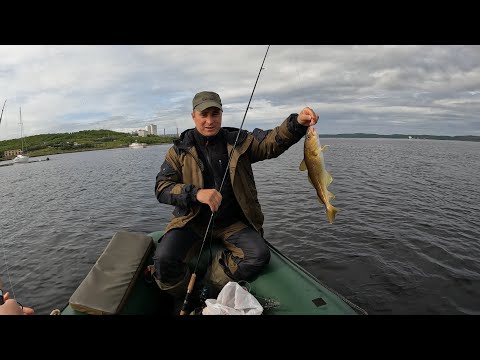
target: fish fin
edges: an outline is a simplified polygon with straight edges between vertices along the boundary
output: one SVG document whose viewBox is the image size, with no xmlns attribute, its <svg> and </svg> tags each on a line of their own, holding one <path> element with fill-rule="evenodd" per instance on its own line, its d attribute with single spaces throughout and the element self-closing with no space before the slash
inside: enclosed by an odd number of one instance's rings
<svg viewBox="0 0 480 360">
<path fill-rule="evenodd" d="M 328 146 L 331 146 L 329 145 L 324 145 L 321 147 L 321 151 L 325 151 Z"/>
<path fill-rule="evenodd" d="M 335 195 L 332 193 L 328 191 L 327 192 L 327 196 L 329 201 L 331 201 L 335 199 Z"/>
<path fill-rule="evenodd" d="M 338 211 L 338 209 L 333 206 L 329 206 L 326 211 L 328 220 L 330 224 L 333 224 L 336 215 Z"/>
<path fill-rule="evenodd" d="M 332 183 L 333 179 L 329 172 L 327 171 L 325 171 L 326 185 L 328 186 Z"/>
<path fill-rule="evenodd" d="M 299 169 L 300 171 L 304 171 L 308 169 L 307 168 L 304 160 L 302 160 L 300 164 Z"/>
</svg>

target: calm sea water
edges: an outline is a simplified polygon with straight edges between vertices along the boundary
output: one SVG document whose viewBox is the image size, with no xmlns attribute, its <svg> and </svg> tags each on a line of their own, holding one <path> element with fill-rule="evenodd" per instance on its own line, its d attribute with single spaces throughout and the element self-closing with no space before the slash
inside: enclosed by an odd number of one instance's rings
<svg viewBox="0 0 480 360">
<path fill-rule="evenodd" d="M 372 314 L 480 314 L 480 143 L 426 140 L 358 139 L 321 139 L 322 144 L 330 145 L 324 156 L 333 181 L 329 188 L 336 196 L 332 203 L 340 209 L 334 224 L 328 224 L 325 212 L 304 172 L 297 170 L 303 155 L 303 139 L 280 157 L 255 164 L 254 173 L 265 219 L 265 238 L 324 283 Z M 1 203 L 0 214 L 0 274 L 7 290 L 13 290 L 18 301 L 35 308 L 37 314 L 49 314 L 54 308 L 63 308 L 70 296 L 91 268 L 115 232 L 120 230 L 150 232 L 163 229 L 174 207 L 159 204 L 154 195 L 155 177 L 170 145 L 160 145 L 137 150 L 118 149 L 49 156 L 51 160 L 0 168 Z"/>
</svg>

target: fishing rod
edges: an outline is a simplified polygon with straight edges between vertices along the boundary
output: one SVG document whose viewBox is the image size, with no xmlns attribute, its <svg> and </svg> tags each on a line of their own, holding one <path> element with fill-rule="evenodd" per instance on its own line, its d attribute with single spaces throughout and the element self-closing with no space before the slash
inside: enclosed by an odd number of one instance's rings
<svg viewBox="0 0 480 360">
<path fill-rule="evenodd" d="M 1 125 L 1 121 L 2 119 L 5 106 L 7 100 L 5 100 L 2 110 L 1 114 L 0 115 L 0 123 Z"/>
<path fill-rule="evenodd" d="M 3 240 L 2 245 L 4 258 L 5 266 L 6 264 L 7 273 L 9 278 L 11 289 L 12 287 L 13 298 L 15 298 L 14 291 L 11 282 L 10 276 L 8 272 L 8 265 L 6 259 L 6 257 L 5 244 Z M 1 276 L 0 278 L 0 305 L 3 305 L 4 303 L 3 282 Z M 0 124 L 3 117 L 3 114 L 7 99 L 4 102 L 0 116 Z"/>
<path fill-rule="evenodd" d="M 1 277 L 0 278 L 0 305 L 3 305 L 4 303 L 3 288 L 3 283 Z"/>
<path fill-rule="evenodd" d="M 183 315 L 186 313 L 189 303 L 190 298 L 196 279 L 196 273 L 201 257 L 210 226 L 212 222 L 214 216 L 214 212 L 212 211 L 202 243 L 196 264 L 188 285 L 186 294 L 182 308 L 179 315 Z M 239 129 L 232 149 L 230 152 L 228 162 L 226 168 L 220 187 L 218 191 L 221 193 L 229 168 L 230 163 L 239 138 L 240 133 L 242 129 L 252 98 L 262 70 L 264 69 L 263 65 L 264 65 L 268 52 L 270 45 L 268 45 L 265 55 L 263 60 L 255 83 L 248 103 Z"/>
</svg>

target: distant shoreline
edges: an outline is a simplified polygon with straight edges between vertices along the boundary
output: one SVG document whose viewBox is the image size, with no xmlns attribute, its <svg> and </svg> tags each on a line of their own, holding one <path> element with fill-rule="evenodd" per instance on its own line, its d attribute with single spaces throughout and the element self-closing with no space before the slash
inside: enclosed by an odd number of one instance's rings
<svg viewBox="0 0 480 360">
<path fill-rule="evenodd" d="M 149 135 L 142 137 L 131 134 L 111 131 L 112 130 L 84 130 L 79 132 L 69 133 L 46 134 L 34 135 L 25 137 L 22 144 L 21 139 L 13 139 L 0 141 L 0 161 L 6 161 L 11 160 L 14 156 L 11 151 L 23 149 L 25 143 L 24 152 L 32 158 L 37 157 L 76 152 L 103 150 L 103 149 L 128 148 L 130 144 L 140 141 L 148 145 L 171 144 L 176 137 L 175 135 Z"/>
<path fill-rule="evenodd" d="M 385 135 L 362 133 L 346 133 L 344 134 L 319 134 L 320 139 L 321 138 L 382 138 L 399 139 L 422 140 L 426 139 L 431 140 L 444 140 L 467 141 L 480 142 L 480 136 L 466 135 L 455 136 L 433 135 L 409 135 L 399 134 Z"/>
<path fill-rule="evenodd" d="M 99 148 L 91 148 L 83 149 L 69 150 L 58 152 L 50 152 L 43 154 L 39 155 L 35 154 L 28 154 L 29 158 L 34 160 L 29 161 L 29 163 L 33 162 L 46 161 L 49 156 L 66 154 L 83 152 L 96 151 L 107 150 L 124 149 L 128 149 L 130 148 L 124 145 L 122 146 L 111 147 Z M 13 159 L 5 160 L 0 158 L 0 166 L 13 165 Z M 169 143 L 154 143 L 147 146 L 147 147 L 161 145 L 169 145 Z M 45 159 L 35 159 L 40 157 L 45 157 Z"/>
<path fill-rule="evenodd" d="M 30 158 L 75 152 L 92 151 L 119 148 L 128 148 L 129 144 L 139 139 L 149 145 L 172 144 L 176 136 L 157 136 L 139 137 L 124 133 L 115 132 L 108 130 L 88 130 L 75 133 L 51 134 L 34 135 L 26 138 L 27 145 L 29 144 L 27 152 Z M 446 140 L 461 141 L 480 142 L 480 136 L 467 135 L 455 136 L 433 135 L 410 135 L 400 134 L 384 135 L 364 133 L 343 133 L 339 134 L 319 134 L 319 138 L 324 138 L 373 139 L 378 138 L 416 140 Z M 0 141 L 0 162 L 12 160 L 4 158 L 2 151 L 21 148 L 20 139 L 13 139 Z"/>
</svg>

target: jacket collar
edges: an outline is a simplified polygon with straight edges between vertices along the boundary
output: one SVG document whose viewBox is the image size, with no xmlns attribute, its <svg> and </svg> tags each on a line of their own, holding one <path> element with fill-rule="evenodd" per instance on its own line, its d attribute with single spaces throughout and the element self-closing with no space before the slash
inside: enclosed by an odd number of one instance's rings
<svg viewBox="0 0 480 360">
<path fill-rule="evenodd" d="M 181 133 L 180 137 L 173 142 L 176 147 L 180 150 L 187 150 L 194 146 L 195 140 L 194 133 L 195 129 L 188 129 Z M 239 129 L 230 127 L 222 127 L 221 130 L 222 134 L 226 139 L 228 144 L 233 146 L 235 143 Z M 248 133 L 246 130 L 242 130 L 240 134 L 238 139 L 237 146 L 243 143 L 247 137 Z"/>
<path fill-rule="evenodd" d="M 223 131 L 219 131 L 216 135 L 212 136 L 205 136 L 200 133 L 197 129 L 193 129 L 194 138 L 196 143 L 199 144 L 203 144 L 201 145 L 208 143 L 213 145 L 214 144 L 218 142 L 222 142 L 224 141 L 224 137 L 225 135 Z"/>
</svg>

